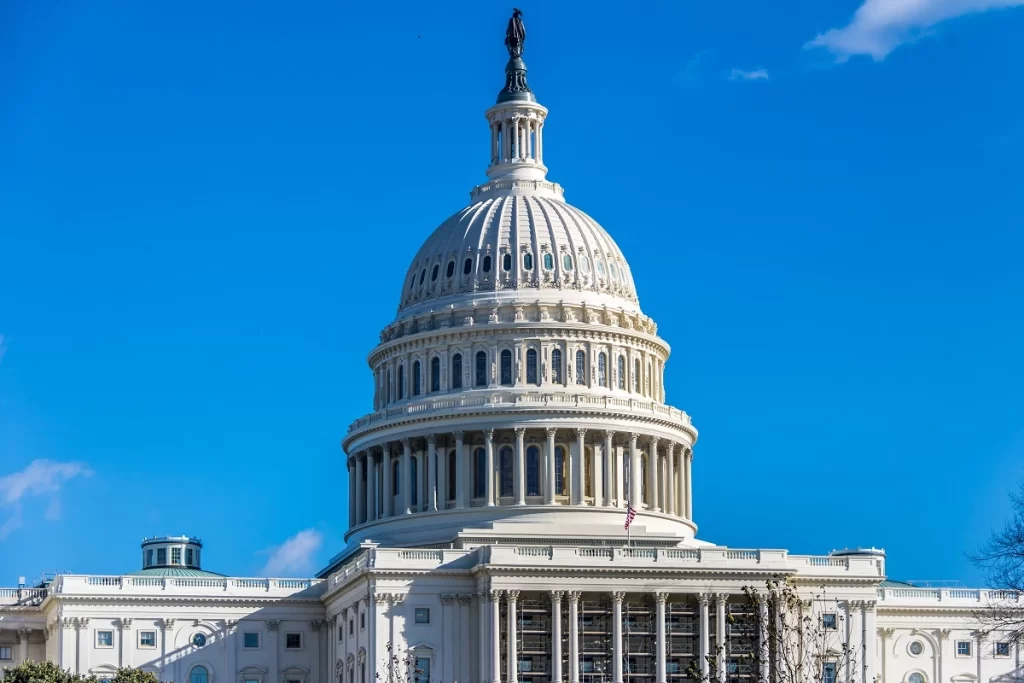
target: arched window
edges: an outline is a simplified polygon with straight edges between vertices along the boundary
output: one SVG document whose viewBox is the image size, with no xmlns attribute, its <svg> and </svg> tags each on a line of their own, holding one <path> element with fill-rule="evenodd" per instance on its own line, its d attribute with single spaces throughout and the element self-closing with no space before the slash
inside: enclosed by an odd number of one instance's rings
<svg viewBox="0 0 1024 683">
<path fill-rule="evenodd" d="M 538 446 L 528 446 L 526 453 L 526 495 L 532 496 L 536 496 L 540 495 L 540 455 Z"/>
<path fill-rule="evenodd" d="M 563 384 L 562 358 L 562 353 L 560 349 L 553 349 L 551 353 L 552 378 L 552 382 L 558 384 Z"/>
<path fill-rule="evenodd" d="M 619 390 L 625 390 L 626 386 L 626 361 L 624 355 L 619 355 L 617 363 L 617 385 Z"/>
<path fill-rule="evenodd" d="M 601 352 L 598 356 L 598 363 L 597 376 L 598 386 L 607 387 L 607 358 L 605 353 Z"/>
<path fill-rule="evenodd" d="M 579 349 L 576 353 L 576 370 L 575 368 L 576 376 L 576 384 L 581 385 L 587 384 L 585 361 L 585 352 Z"/>
<path fill-rule="evenodd" d="M 440 380 L 441 376 L 440 361 L 439 357 L 436 356 L 431 359 L 431 369 L 430 388 L 431 392 L 436 392 L 440 391 Z"/>
<path fill-rule="evenodd" d="M 641 368 L 641 364 L 639 359 L 635 359 L 634 366 L 634 371 L 632 381 L 632 389 L 633 393 L 639 393 L 640 380 Z"/>
<path fill-rule="evenodd" d="M 404 365 L 399 365 L 397 375 L 397 399 L 401 401 L 404 397 L 405 386 Z"/>
<path fill-rule="evenodd" d="M 505 253 L 502 258 L 502 266 L 503 270 L 507 272 L 512 270 L 512 255 L 508 253 Z"/>
<path fill-rule="evenodd" d="M 500 496 L 514 496 L 513 452 L 511 447 L 505 446 L 500 449 L 499 454 L 500 480 Z"/>
<path fill-rule="evenodd" d="M 418 460 L 414 455 L 410 460 L 410 505 L 415 506 L 418 504 Z"/>
<path fill-rule="evenodd" d="M 391 370 L 389 367 L 386 372 L 386 403 L 390 404 L 391 400 L 391 394 L 392 388 L 391 384 L 392 380 Z"/>
<path fill-rule="evenodd" d="M 526 359 L 527 366 L 526 370 L 527 374 L 527 382 L 533 384 L 540 385 L 537 358 L 537 351 L 531 348 L 527 350 Z"/>
<path fill-rule="evenodd" d="M 506 349 L 501 352 L 500 357 L 500 369 L 501 385 L 510 386 L 513 384 L 512 373 L 512 355 L 511 351 Z"/>
<path fill-rule="evenodd" d="M 463 271 L 466 275 L 470 274 L 472 270 L 472 258 L 467 258 L 464 262 L 464 266 Z"/>
<path fill-rule="evenodd" d="M 480 351 L 476 353 L 475 364 L 475 387 L 484 387 L 488 385 L 487 376 L 487 355 L 485 351 Z"/>
<path fill-rule="evenodd" d="M 439 272 L 439 265 L 435 264 L 432 269 L 431 277 L 431 281 L 433 282 L 437 279 Z"/>
<path fill-rule="evenodd" d="M 462 389 L 462 358 L 461 354 L 455 354 L 452 359 L 451 387 L 454 389 Z"/>
<path fill-rule="evenodd" d="M 523 255 L 523 266 L 524 270 L 533 270 L 533 254 L 528 252 Z"/>
<path fill-rule="evenodd" d="M 490 272 L 492 263 L 492 258 L 490 255 L 486 255 L 482 262 L 482 271 L 486 273 Z"/>
<path fill-rule="evenodd" d="M 426 268 L 423 268 L 421 272 L 419 280 L 419 284 L 422 286 L 424 282 L 426 274 Z"/>
<path fill-rule="evenodd" d="M 416 278 L 415 271 L 412 275 L 409 286 L 409 289 L 410 293 L 414 289 L 416 281 Z"/>
<path fill-rule="evenodd" d="M 398 496 L 400 489 L 400 475 L 401 473 L 400 460 L 396 458 L 392 462 L 392 496 Z"/>
<path fill-rule="evenodd" d="M 479 447 L 474 450 L 474 497 L 481 498 L 487 496 L 487 479 L 486 452 L 484 448 Z"/>
<path fill-rule="evenodd" d="M 543 258 L 543 262 L 545 270 L 553 270 L 553 257 L 551 253 L 544 253 Z"/>
<path fill-rule="evenodd" d="M 191 668 L 189 676 L 189 683 L 208 683 L 209 678 L 207 669 L 203 666 L 197 665 Z"/>
<path fill-rule="evenodd" d="M 456 452 L 455 450 L 451 450 L 448 455 L 448 462 L 446 475 L 448 479 L 447 484 L 447 500 L 454 500 L 456 497 L 456 469 L 457 465 Z"/>
<path fill-rule="evenodd" d="M 413 383 L 412 396 L 418 396 L 421 392 L 421 378 L 420 380 L 421 372 L 420 363 L 418 360 L 413 362 L 412 369 L 412 385 Z"/>
<path fill-rule="evenodd" d="M 564 447 L 560 446 L 556 446 L 555 451 L 555 495 L 566 495 L 565 484 L 565 468 L 566 460 Z"/>
<path fill-rule="evenodd" d="M 450 261 L 447 266 L 446 271 L 446 277 L 451 278 L 454 273 L 455 265 L 454 261 Z"/>
<path fill-rule="evenodd" d="M 647 373 L 645 379 L 645 395 L 649 397 L 651 396 L 651 377 L 652 373 L 650 360 L 647 364 Z"/>
</svg>

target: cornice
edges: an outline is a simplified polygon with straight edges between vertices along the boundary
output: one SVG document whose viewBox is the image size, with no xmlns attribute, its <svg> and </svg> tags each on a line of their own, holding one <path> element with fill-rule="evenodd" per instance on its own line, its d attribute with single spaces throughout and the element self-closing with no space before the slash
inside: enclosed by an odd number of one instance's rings
<svg viewBox="0 0 1024 683">
<path fill-rule="evenodd" d="M 205 604 L 221 606 L 280 605 L 284 604 L 301 607 L 322 605 L 322 599 L 297 599 L 286 597 L 232 597 L 214 598 L 196 595 L 162 597 L 158 596 L 106 595 L 87 596 L 62 594 L 53 598 L 61 603 L 68 606 L 87 605 L 93 606 L 102 605 L 109 605 L 113 606 L 126 604 L 139 605 L 172 605 L 191 606 L 199 604 Z"/>
</svg>

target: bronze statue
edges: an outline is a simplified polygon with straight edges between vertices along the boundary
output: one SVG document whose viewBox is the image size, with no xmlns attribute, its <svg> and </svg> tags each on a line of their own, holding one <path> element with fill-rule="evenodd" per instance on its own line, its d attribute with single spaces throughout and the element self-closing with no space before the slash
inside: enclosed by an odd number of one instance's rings
<svg viewBox="0 0 1024 683">
<path fill-rule="evenodd" d="M 526 36 L 524 24 L 521 19 L 522 13 L 518 8 L 514 8 L 512 17 L 510 18 L 506 32 L 505 43 L 510 56 L 513 59 L 521 57 Z"/>
</svg>

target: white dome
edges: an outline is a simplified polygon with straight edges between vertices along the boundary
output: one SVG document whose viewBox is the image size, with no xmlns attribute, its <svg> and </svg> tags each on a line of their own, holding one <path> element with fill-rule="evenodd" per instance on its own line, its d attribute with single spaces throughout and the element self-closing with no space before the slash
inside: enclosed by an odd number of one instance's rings
<svg viewBox="0 0 1024 683">
<path fill-rule="evenodd" d="M 439 309 L 454 298 L 465 298 L 465 293 L 494 293 L 489 298 L 546 299 L 579 302 L 635 313 L 640 311 L 631 273 L 622 252 L 606 231 L 587 214 L 563 201 L 560 187 L 549 182 L 528 180 L 495 181 L 473 190 L 476 201 L 447 220 L 421 245 L 406 275 L 398 313 L 418 313 L 427 308 Z"/>
</svg>

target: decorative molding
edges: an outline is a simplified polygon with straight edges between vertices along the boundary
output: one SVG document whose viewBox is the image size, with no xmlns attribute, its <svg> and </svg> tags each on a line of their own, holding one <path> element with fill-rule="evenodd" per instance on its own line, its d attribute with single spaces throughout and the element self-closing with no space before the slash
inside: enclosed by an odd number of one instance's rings
<svg viewBox="0 0 1024 683">
<path fill-rule="evenodd" d="M 552 602 L 556 604 L 560 603 L 565 592 L 561 590 L 553 590 L 549 592 L 550 596 Z"/>
<path fill-rule="evenodd" d="M 461 594 L 456 596 L 457 599 L 460 605 L 469 605 L 472 599 L 472 595 Z"/>
<path fill-rule="evenodd" d="M 440 600 L 443 605 L 449 605 L 454 603 L 456 596 L 451 594 L 441 594 Z"/>
<path fill-rule="evenodd" d="M 266 620 L 265 623 L 269 631 L 278 631 L 280 624 L 280 620 L 273 619 L 271 620 Z"/>
<path fill-rule="evenodd" d="M 620 603 L 620 604 L 624 601 L 625 597 L 625 592 L 619 591 L 613 591 L 611 595 L 613 603 Z"/>
<path fill-rule="evenodd" d="M 669 594 L 665 592 L 655 592 L 654 597 L 656 603 L 664 605 L 668 601 Z"/>
</svg>

